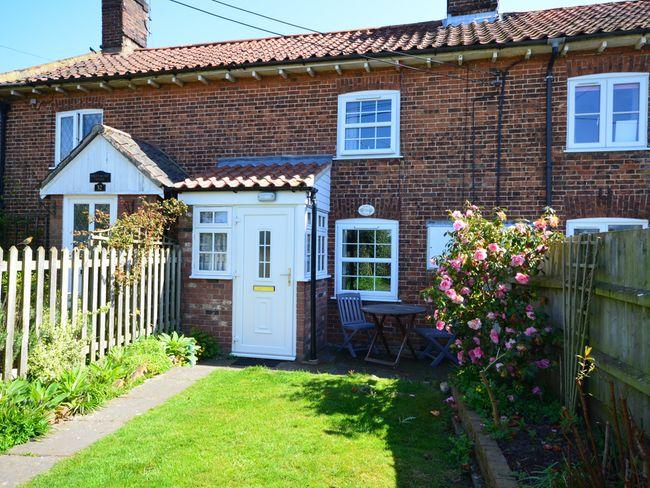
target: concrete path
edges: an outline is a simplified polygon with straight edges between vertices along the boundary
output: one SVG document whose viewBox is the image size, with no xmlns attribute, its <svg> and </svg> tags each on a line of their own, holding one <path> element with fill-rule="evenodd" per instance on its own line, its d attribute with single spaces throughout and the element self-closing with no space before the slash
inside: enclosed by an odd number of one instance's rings
<svg viewBox="0 0 650 488">
<path fill-rule="evenodd" d="M 68 421 L 55 425 L 45 437 L 14 447 L 4 455 L 0 455 L 0 487 L 14 487 L 26 482 L 41 473 L 49 469 L 60 460 L 70 456 L 118 429 L 131 419 L 161 404 L 219 367 L 215 365 L 199 365 L 192 368 L 186 367 L 178 367 L 146 381 L 123 396 L 113 399 L 102 408 L 88 415 L 75 417 Z"/>
</svg>

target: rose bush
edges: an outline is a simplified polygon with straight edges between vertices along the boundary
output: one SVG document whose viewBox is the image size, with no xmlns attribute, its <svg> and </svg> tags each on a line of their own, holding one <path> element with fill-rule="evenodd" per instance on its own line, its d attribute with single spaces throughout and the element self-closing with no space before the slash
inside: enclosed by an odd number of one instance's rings
<svg viewBox="0 0 650 488">
<path fill-rule="evenodd" d="M 436 270 L 432 285 L 423 292 L 424 300 L 431 304 L 432 312 L 429 319 L 438 330 L 445 330 L 457 336 L 453 345 L 461 370 L 472 370 L 484 383 L 492 404 L 494 421 L 499 424 L 497 401 L 493 396 L 495 383 L 511 385 L 508 397 L 524 394 L 541 395 L 541 390 L 533 381 L 538 372 L 551 366 L 549 347 L 554 335 L 554 331 L 542 309 L 535 287 L 529 284 L 530 278 L 541 273 L 541 266 L 551 242 L 561 237 L 554 229 L 559 225 L 559 219 L 550 208 L 537 220 L 532 223 L 521 221 L 506 227 L 506 214 L 500 209 L 491 220 L 484 217 L 478 207 L 468 204 L 463 212 L 457 210 L 449 213 L 453 223 L 452 239 L 443 254 L 433 260 Z"/>
</svg>

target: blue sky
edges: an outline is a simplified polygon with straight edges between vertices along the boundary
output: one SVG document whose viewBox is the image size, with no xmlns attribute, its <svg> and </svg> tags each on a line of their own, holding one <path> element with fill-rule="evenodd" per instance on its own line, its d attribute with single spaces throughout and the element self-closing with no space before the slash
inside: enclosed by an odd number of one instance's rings
<svg viewBox="0 0 650 488">
<path fill-rule="evenodd" d="M 0 18 L 3 24 L 0 30 L 0 72 L 22 68 L 84 53 L 91 47 L 98 49 L 101 41 L 101 0 L 0 0 Z M 321 31 L 413 22 L 443 18 L 446 14 L 446 0 L 329 0 L 325 1 L 303 0 L 225 0 L 229 3 Z M 266 36 L 261 32 L 211 17 L 165 0 L 151 0 L 151 32 L 148 46 L 153 47 Z M 297 29 L 272 23 L 214 3 L 210 0 L 182 0 L 187 3 L 213 12 L 285 34 L 301 32 Z M 604 2 L 606 0 L 500 0 L 501 11 L 530 10 Z"/>
</svg>

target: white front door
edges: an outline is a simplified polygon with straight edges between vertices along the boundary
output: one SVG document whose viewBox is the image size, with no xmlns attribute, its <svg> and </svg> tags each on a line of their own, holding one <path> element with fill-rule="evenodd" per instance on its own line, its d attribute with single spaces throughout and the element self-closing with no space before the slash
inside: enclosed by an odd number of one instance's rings
<svg viewBox="0 0 650 488">
<path fill-rule="evenodd" d="M 74 247 L 87 241 L 89 232 L 100 229 L 114 223 L 117 216 L 117 196 L 105 195 L 107 196 L 85 196 L 64 197 L 63 206 L 63 211 L 62 246 L 71 250 Z"/>
<path fill-rule="evenodd" d="M 236 220 L 237 264 L 234 279 L 233 330 L 233 351 L 234 355 L 268 358 L 295 359 L 294 275 L 293 268 L 294 227 L 292 210 L 281 207 L 269 208 L 242 208 L 237 211 Z"/>
</svg>

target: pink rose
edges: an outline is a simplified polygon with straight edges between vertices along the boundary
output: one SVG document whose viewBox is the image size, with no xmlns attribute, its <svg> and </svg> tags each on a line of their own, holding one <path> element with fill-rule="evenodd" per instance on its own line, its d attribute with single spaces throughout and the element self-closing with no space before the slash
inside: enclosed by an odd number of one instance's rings
<svg viewBox="0 0 650 488">
<path fill-rule="evenodd" d="M 541 397 L 542 393 L 542 391 L 540 387 L 538 386 L 536 386 L 532 388 L 532 392 L 533 394 Z"/>
<path fill-rule="evenodd" d="M 487 252 L 484 248 L 479 248 L 475 251 L 474 255 L 474 259 L 478 261 L 484 261 L 487 257 Z"/>
<path fill-rule="evenodd" d="M 445 295 L 449 298 L 453 300 L 456 296 L 457 295 L 456 291 L 452 288 L 445 290 Z"/>
<path fill-rule="evenodd" d="M 470 293 L 470 289 L 467 287 L 463 287 L 462 289 L 461 287 L 460 293 L 463 295 L 468 295 Z"/>
<path fill-rule="evenodd" d="M 436 328 L 439 330 L 443 330 L 445 326 L 445 322 L 440 320 L 439 319 L 436 323 Z"/>
<path fill-rule="evenodd" d="M 459 231 L 467 227 L 467 225 L 464 221 L 460 220 L 456 220 L 453 224 L 453 228 L 455 231 Z"/>
<path fill-rule="evenodd" d="M 471 217 L 475 214 L 474 213 L 473 210 L 469 209 L 466 212 L 466 216 Z"/>
<path fill-rule="evenodd" d="M 454 397 L 452 395 L 444 400 L 444 404 L 445 403 L 449 405 L 454 403 L 455 401 Z"/>
<path fill-rule="evenodd" d="M 476 345 L 480 345 L 481 342 L 479 337 L 475 336 L 474 338 L 473 336 L 473 341 Z"/>
<path fill-rule="evenodd" d="M 514 339 L 509 339 L 505 344 L 506 349 L 510 350 L 516 342 Z"/>
<path fill-rule="evenodd" d="M 534 225 L 537 230 L 544 231 L 546 228 L 547 227 L 546 222 L 540 219 L 541 220 L 536 220 L 534 223 Z"/>
<path fill-rule="evenodd" d="M 515 278 L 516 281 L 521 284 L 527 284 L 529 281 L 529 277 L 527 274 L 521 273 L 516 273 Z"/>
<path fill-rule="evenodd" d="M 549 367 L 550 365 L 550 360 L 546 359 L 541 359 L 536 361 L 535 360 L 535 365 L 540 369 L 545 369 Z"/>
<path fill-rule="evenodd" d="M 515 224 L 515 227 L 518 232 L 523 234 L 527 232 L 528 229 L 526 224 L 521 222 Z"/>
<path fill-rule="evenodd" d="M 527 327 L 529 328 L 525 329 L 524 334 L 529 337 L 536 333 L 537 333 L 537 329 L 534 327 Z"/>
<path fill-rule="evenodd" d="M 471 329 L 476 330 L 480 329 L 482 325 L 482 323 L 480 319 L 479 318 L 475 318 L 475 319 L 468 321 L 467 324 Z"/>
<path fill-rule="evenodd" d="M 451 216 L 455 219 L 457 220 L 462 218 L 463 216 L 462 212 L 456 210 L 452 212 Z"/>
<path fill-rule="evenodd" d="M 516 331 L 515 329 L 508 327 L 505 328 L 506 333 L 515 333 Z"/>
<path fill-rule="evenodd" d="M 452 298 L 452 301 L 457 304 L 460 304 L 464 302 L 464 297 L 459 294 L 458 294 Z"/>
<path fill-rule="evenodd" d="M 516 254 L 511 257 L 511 261 L 510 266 L 515 267 L 521 266 L 524 264 L 525 260 L 525 256 L 522 254 Z"/>
<path fill-rule="evenodd" d="M 472 362 L 475 363 L 477 359 L 479 359 L 483 357 L 483 352 L 481 348 L 480 347 L 476 347 L 476 348 L 469 350 L 468 354 Z"/>
<path fill-rule="evenodd" d="M 488 312 L 487 314 L 487 318 L 491 320 L 495 320 L 493 319 L 497 318 L 497 314 L 496 314 L 493 312 Z"/>
<path fill-rule="evenodd" d="M 464 354 L 462 350 L 457 352 L 457 357 L 458 363 L 462 365 L 464 362 Z"/>
<path fill-rule="evenodd" d="M 544 251 L 548 250 L 548 246 L 544 245 L 545 244 L 541 244 L 536 247 L 536 252 L 541 253 L 546 252 Z"/>
<path fill-rule="evenodd" d="M 499 340 L 499 335 L 498 331 L 494 328 L 490 331 L 490 339 L 491 339 L 493 343 L 498 344 Z"/>
<path fill-rule="evenodd" d="M 490 243 L 488 246 L 488 250 L 495 253 L 500 251 L 500 248 L 498 244 L 496 243 Z"/>
<path fill-rule="evenodd" d="M 448 291 L 451 287 L 453 283 L 452 282 L 447 276 L 440 281 L 439 288 L 442 291 Z"/>
</svg>

